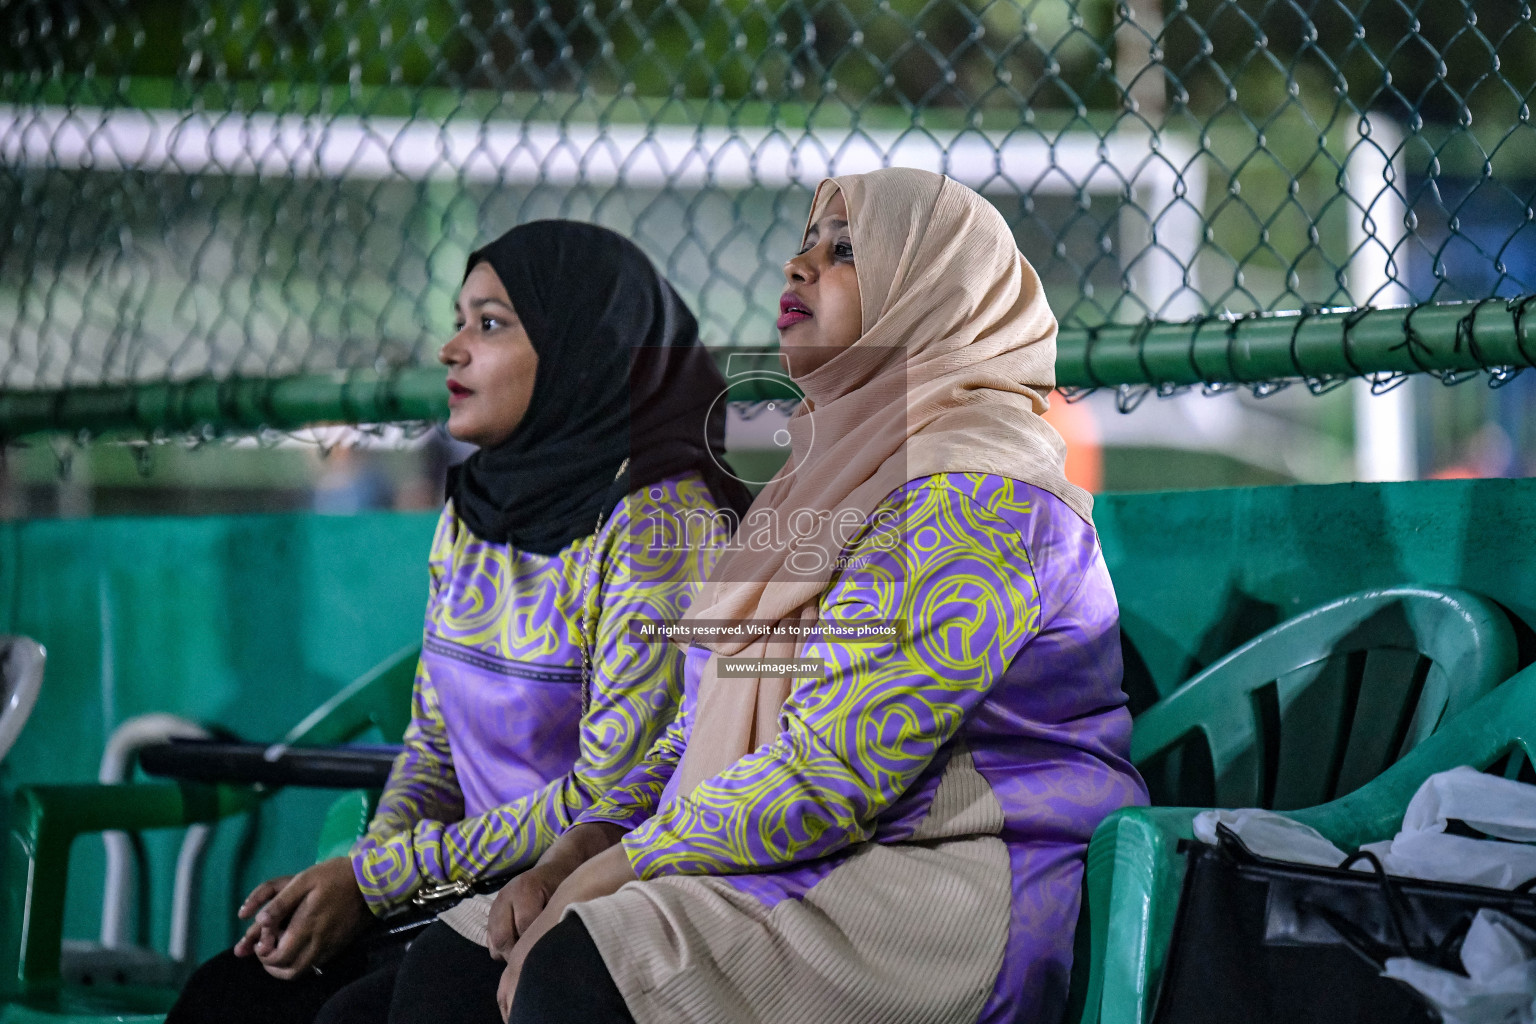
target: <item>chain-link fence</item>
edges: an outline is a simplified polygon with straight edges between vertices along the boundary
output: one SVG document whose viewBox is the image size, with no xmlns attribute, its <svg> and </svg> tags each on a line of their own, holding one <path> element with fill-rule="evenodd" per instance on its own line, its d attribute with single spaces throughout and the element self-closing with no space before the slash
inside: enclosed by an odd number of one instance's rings
<svg viewBox="0 0 1536 1024">
<path fill-rule="evenodd" d="M 1381 320 L 1317 309 L 1510 298 L 1536 289 L 1536 136 L 1528 106 L 1536 75 L 1536 30 L 1529 5 L 1505 0 L 527 0 L 15 0 L 0 7 L 0 300 L 0 434 L 25 421 L 100 426 L 118 413 L 61 415 L 73 394 L 102 385 L 284 377 L 343 368 L 390 374 L 432 360 L 470 247 L 520 221 L 553 215 L 598 221 L 632 236 L 680 287 L 714 346 L 771 346 L 781 263 L 797 242 L 811 191 L 823 175 L 895 164 L 941 169 L 995 201 L 1043 277 L 1063 327 L 1063 381 L 1080 385 L 1314 379 L 1372 371 L 1493 367 L 1495 383 L 1530 362 L 1521 301 Z M 333 419 L 410 413 L 391 393 L 377 406 L 333 405 Z M 1159 339 L 1188 370 L 1171 377 L 1149 368 L 1147 345 Z M 1267 339 L 1274 359 L 1234 365 L 1243 338 Z M 117 397 L 133 406 L 191 400 L 162 390 Z M 263 395 L 248 402 L 249 419 L 280 419 Z M 204 396 L 217 413 L 244 400 L 216 390 Z M 1229 319 L 1274 310 L 1306 310 L 1288 320 Z M 1154 327 L 1217 315 L 1223 323 Z"/>
</svg>

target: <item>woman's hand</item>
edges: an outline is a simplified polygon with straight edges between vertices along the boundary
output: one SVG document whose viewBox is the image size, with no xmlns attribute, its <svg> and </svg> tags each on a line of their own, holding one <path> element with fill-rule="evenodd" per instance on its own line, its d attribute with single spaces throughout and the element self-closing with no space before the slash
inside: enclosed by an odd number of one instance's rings
<svg viewBox="0 0 1536 1024">
<path fill-rule="evenodd" d="M 488 924 L 488 941 L 493 959 L 507 960 L 519 938 L 546 907 L 559 886 L 587 861 L 615 845 L 625 832 L 620 826 L 603 822 L 576 825 L 562 834 L 533 867 L 520 874 L 499 891 L 493 904 Z"/>
<path fill-rule="evenodd" d="M 256 886 L 238 908 L 237 915 L 241 920 L 247 919 L 276 895 L 292 880 L 293 875 L 272 878 Z M 251 955 L 261 937 L 262 925 L 253 922 L 245 935 L 233 946 L 233 952 L 238 958 Z"/>
<path fill-rule="evenodd" d="M 559 886 L 570 873 L 561 865 L 552 865 L 541 862 L 516 877 L 498 892 L 490 914 L 487 937 L 492 958 L 504 961 L 508 959 L 519 936 L 525 932 L 544 909 Z"/>
<path fill-rule="evenodd" d="M 544 934 L 558 923 L 567 907 L 611 894 L 637 878 L 623 847 L 616 844 L 581 864 L 557 887 L 544 908 L 519 937 L 506 959 L 507 964 L 498 988 L 497 1001 L 504 1021 L 508 1018 L 523 964 L 529 952 Z"/>
<path fill-rule="evenodd" d="M 333 956 L 359 934 L 372 916 L 355 881 L 350 861 L 342 856 L 321 862 L 292 877 L 274 879 L 256 888 L 240 908 L 243 917 L 259 902 L 266 900 L 247 932 L 233 950 L 241 957 L 254 952 L 270 975 L 286 981 Z"/>
</svg>

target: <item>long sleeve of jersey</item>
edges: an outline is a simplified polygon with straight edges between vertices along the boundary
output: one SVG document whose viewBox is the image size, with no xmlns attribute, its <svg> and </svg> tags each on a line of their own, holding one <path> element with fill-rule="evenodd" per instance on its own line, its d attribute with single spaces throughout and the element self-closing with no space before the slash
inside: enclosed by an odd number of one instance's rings
<svg viewBox="0 0 1536 1024">
<path fill-rule="evenodd" d="M 889 533 L 870 530 L 850 547 L 844 569 L 819 599 L 821 622 L 897 621 L 908 629 L 901 641 L 873 643 L 817 638 L 806 646 L 803 657 L 824 659 L 825 678 L 798 680 L 780 712 L 778 736 L 693 791 L 672 800 L 622 840 L 640 878 L 674 874 L 726 874 L 767 870 L 821 857 L 873 836 L 878 817 L 896 802 L 957 732 L 1026 641 L 1038 630 L 1039 600 L 1027 552 L 1013 526 L 939 476 L 897 492 L 887 503 L 905 539 L 892 545 Z"/>
<path fill-rule="evenodd" d="M 605 792 L 620 782 L 662 734 L 674 716 L 681 689 L 683 654 L 671 645 L 639 642 L 629 636 L 629 621 L 681 618 L 713 560 L 712 543 L 661 551 L 648 544 L 647 525 L 632 496 L 615 513 L 597 539 L 594 582 L 581 615 L 570 617 L 569 629 L 584 629 L 594 621 L 589 637 L 592 660 L 590 700 L 580 716 L 577 758 L 569 771 L 514 800 L 464 818 L 445 728 L 430 673 L 418 674 L 413 722 L 370 831 L 353 849 L 354 872 L 367 901 L 380 914 L 403 903 L 421 886 L 512 873 L 531 865 L 549 845 Z"/>
</svg>

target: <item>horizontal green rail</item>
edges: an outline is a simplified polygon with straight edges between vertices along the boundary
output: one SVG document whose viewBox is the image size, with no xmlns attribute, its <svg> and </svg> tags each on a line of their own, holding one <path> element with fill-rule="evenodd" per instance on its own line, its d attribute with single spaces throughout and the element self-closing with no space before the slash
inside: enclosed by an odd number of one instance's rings
<svg viewBox="0 0 1536 1024">
<path fill-rule="evenodd" d="M 1063 330 L 1058 343 L 1057 385 L 1064 388 L 1149 387 L 1164 389 L 1190 385 L 1263 385 L 1301 379 L 1316 383 L 1361 376 L 1430 373 L 1448 381 L 1485 369 L 1497 380 L 1536 363 L 1536 339 L 1522 317 L 1532 298 L 1375 309 L 1311 311 Z M 17 438 L 40 433 L 145 434 L 155 432 L 289 430 L 320 424 L 440 420 L 448 413 L 442 369 L 422 367 L 386 371 L 356 370 L 267 378 L 206 379 L 0 393 L 0 437 Z M 786 389 L 766 376 L 755 376 L 731 387 L 731 400 L 749 401 L 783 397 Z M 761 350 L 715 349 L 722 363 L 731 355 L 755 356 L 763 369 Z"/>
<path fill-rule="evenodd" d="M 1536 296 L 1514 299 L 1402 307 L 1309 311 L 1200 319 L 1192 322 L 1109 326 L 1090 331 L 1064 331 L 1058 348 L 1057 380 L 1060 387 L 1165 386 L 1208 384 L 1256 384 L 1300 379 L 1313 381 L 1388 374 L 1432 373 L 1446 380 L 1481 370 L 1491 370 L 1496 380 L 1536 363 L 1536 339 L 1523 315 Z"/>
<path fill-rule="evenodd" d="M 291 429 L 327 423 L 366 423 L 443 419 L 447 412 L 447 396 L 442 369 L 405 369 L 394 371 L 338 371 L 273 378 L 194 379 L 180 382 L 157 382 L 0 393 L 0 436 L 15 438 L 39 433 L 188 432 L 210 426 L 222 430 Z"/>
</svg>

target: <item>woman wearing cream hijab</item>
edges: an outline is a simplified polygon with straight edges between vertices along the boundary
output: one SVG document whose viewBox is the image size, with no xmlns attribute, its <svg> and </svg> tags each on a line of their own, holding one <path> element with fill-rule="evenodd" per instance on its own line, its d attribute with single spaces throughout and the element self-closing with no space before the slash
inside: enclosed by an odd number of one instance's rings
<svg viewBox="0 0 1536 1024">
<path fill-rule="evenodd" d="M 725 636 L 688 648 L 683 711 L 642 763 L 578 819 L 537 865 L 502 891 L 490 922 L 493 952 L 509 960 L 498 1001 L 513 1022 L 1055 1021 L 1065 1002 L 1086 841 L 1109 812 L 1146 799 L 1128 756 L 1131 723 L 1122 690 L 1117 604 L 1091 522 L 1091 497 L 1065 480 L 1061 439 L 1040 417 L 1053 378 L 1056 326 L 1035 275 L 998 212 L 968 188 L 932 172 L 893 169 L 823 181 L 814 199 L 802 251 L 788 262 L 779 326 L 786 365 L 807 399 L 790 423 L 793 457 L 760 495 L 687 616 L 691 623 L 767 621 L 783 628 L 773 637 Z M 823 663 L 800 679 L 769 674 L 763 660 L 795 656 Z M 895 625 L 857 638 L 858 625 Z"/>
</svg>

